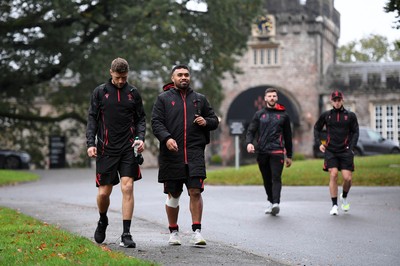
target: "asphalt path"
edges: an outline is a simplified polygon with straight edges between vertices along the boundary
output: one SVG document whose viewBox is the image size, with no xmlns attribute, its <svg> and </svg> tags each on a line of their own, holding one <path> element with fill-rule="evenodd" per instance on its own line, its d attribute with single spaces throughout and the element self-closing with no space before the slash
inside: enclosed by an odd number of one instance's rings
<svg viewBox="0 0 400 266">
<path fill-rule="evenodd" d="M 121 193 L 118 185 L 114 189 L 111 198 L 107 236 L 104 244 L 113 249 L 122 251 L 131 256 L 157 262 L 163 265 L 399 265 L 400 255 L 400 187 L 353 187 L 349 195 L 351 211 L 334 216 L 329 216 L 330 204 L 328 187 L 282 187 L 281 212 L 277 217 L 263 214 L 266 204 L 266 197 L 262 186 L 206 186 L 203 194 L 204 206 L 202 235 L 207 241 L 207 248 L 194 248 L 189 245 L 191 222 L 186 189 L 181 197 L 179 223 L 181 233 L 183 237 L 182 246 L 169 246 L 167 223 L 164 204 L 166 197 L 162 192 L 162 185 L 157 182 L 157 169 L 143 169 L 143 180 L 135 182 L 135 209 L 131 232 L 137 245 L 137 249 L 125 249 L 118 246 L 122 230 L 121 211 Z M 35 170 L 42 177 L 39 181 L 4 187 L 0 187 L 0 206 L 10 207 L 35 218 L 58 226 L 71 232 L 92 239 L 98 218 L 95 198 L 97 191 L 95 186 L 93 169 L 63 169 L 61 170 Z M 327 174 L 321 172 L 322 178 Z"/>
</svg>

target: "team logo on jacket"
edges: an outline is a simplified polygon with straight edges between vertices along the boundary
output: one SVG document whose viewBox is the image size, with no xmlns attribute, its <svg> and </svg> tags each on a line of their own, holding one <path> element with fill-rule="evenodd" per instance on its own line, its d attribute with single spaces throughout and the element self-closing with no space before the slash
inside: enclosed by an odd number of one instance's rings
<svg viewBox="0 0 400 266">
<path fill-rule="evenodd" d="M 262 119 L 265 119 L 266 118 L 266 114 L 263 114 L 262 117 Z"/>
<path fill-rule="evenodd" d="M 109 95 L 107 92 L 105 95 L 106 99 L 108 99 Z"/>
<path fill-rule="evenodd" d="M 280 114 L 277 114 L 277 118 L 279 121 L 280 117 Z"/>
<path fill-rule="evenodd" d="M 348 116 L 346 115 L 345 114 L 344 118 L 347 122 L 348 119 Z"/>
<path fill-rule="evenodd" d="M 175 101 L 173 101 L 171 103 L 173 107 L 175 105 Z"/>
<path fill-rule="evenodd" d="M 126 96 L 128 96 L 128 100 L 131 101 L 132 101 L 133 97 L 130 93 Z"/>
</svg>

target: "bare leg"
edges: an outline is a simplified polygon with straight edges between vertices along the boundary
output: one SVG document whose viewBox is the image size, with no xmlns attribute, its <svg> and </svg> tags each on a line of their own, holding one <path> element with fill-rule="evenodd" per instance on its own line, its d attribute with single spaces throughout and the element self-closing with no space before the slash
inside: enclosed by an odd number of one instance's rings
<svg viewBox="0 0 400 266">
<path fill-rule="evenodd" d="M 201 189 L 189 189 L 190 197 L 190 208 L 192 219 L 192 223 L 201 223 L 202 218 L 203 204 L 202 196 L 200 190 Z"/>
<path fill-rule="evenodd" d="M 343 191 L 349 192 L 350 189 L 352 184 L 352 172 L 349 170 L 342 170 L 343 182 Z"/>
<path fill-rule="evenodd" d="M 103 213 L 107 212 L 110 204 L 110 197 L 113 187 L 113 185 L 105 185 L 103 186 L 99 186 L 98 190 L 97 199 L 97 204 L 99 212 L 99 213 Z"/>
<path fill-rule="evenodd" d="M 330 175 L 330 179 L 329 186 L 331 198 L 334 198 L 338 196 L 338 187 L 337 183 L 338 179 L 338 169 L 336 168 L 330 168 L 329 171 Z"/>
<path fill-rule="evenodd" d="M 122 214 L 123 220 L 132 220 L 133 213 L 134 207 L 134 200 L 133 189 L 134 185 L 133 178 L 127 177 L 121 177 L 121 181 L 122 201 Z"/>
<path fill-rule="evenodd" d="M 170 226 L 173 225 L 177 225 L 178 219 L 179 210 L 179 206 L 178 206 L 175 208 L 165 205 L 166 212 L 167 214 L 168 222 Z M 169 199 L 171 197 L 177 198 L 180 197 L 181 193 L 177 193 L 171 194 L 172 193 L 168 194 Z"/>
</svg>

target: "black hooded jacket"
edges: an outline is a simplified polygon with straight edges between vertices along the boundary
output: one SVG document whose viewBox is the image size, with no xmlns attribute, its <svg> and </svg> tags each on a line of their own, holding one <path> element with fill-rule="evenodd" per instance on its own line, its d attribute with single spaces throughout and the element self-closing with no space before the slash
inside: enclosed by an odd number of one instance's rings
<svg viewBox="0 0 400 266">
<path fill-rule="evenodd" d="M 357 143 L 359 135 L 359 127 L 357 118 L 354 113 L 349 111 L 342 107 L 343 108 L 337 109 L 333 108 L 321 114 L 314 127 L 314 135 L 315 143 L 321 143 L 320 134 L 325 125 L 327 134 L 326 144 L 325 145 L 327 150 L 336 153 L 344 152 L 347 150 L 353 150 Z"/>
<path fill-rule="evenodd" d="M 292 139 L 292 134 L 290 122 L 290 119 L 283 105 L 277 104 L 276 103 L 275 108 L 263 108 L 255 113 L 247 131 L 246 138 L 246 144 L 253 143 L 256 134 L 258 134 L 256 147 L 256 151 L 261 154 L 284 153 L 286 149 L 286 156 L 291 159 L 293 154 Z"/>
<path fill-rule="evenodd" d="M 132 145 L 136 136 L 140 139 L 144 141 L 146 127 L 145 118 L 145 114 L 141 97 L 136 88 L 127 83 L 120 89 L 112 84 L 110 78 L 109 82 L 96 87 L 92 94 L 89 109 L 86 135 L 87 141 L 87 147 L 92 147 L 96 146 L 95 139 L 97 135 L 97 151 L 98 155 L 116 156 L 126 151 L 133 149 Z"/>
<path fill-rule="evenodd" d="M 219 121 L 208 101 L 205 96 L 188 88 L 186 93 L 180 91 L 169 84 L 163 87 L 165 91 L 159 95 L 153 107 L 151 123 L 153 132 L 160 143 L 159 170 L 158 181 L 163 182 L 169 180 L 186 179 L 186 163 L 188 166 L 189 172 L 189 176 L 206 177 L 205 161 L 204 154 L 205 147 L 208 142 L 208 137 L 209 131 L 214 130 L 218 127 Z M 172 137 L 177 143 L 178 147 L 178 152 L 170 151 L 166 146 L 166 141 Z M 195 115 L 201 115 L 207 122 L 205 128 L 194 123 Z"/>
</svg>

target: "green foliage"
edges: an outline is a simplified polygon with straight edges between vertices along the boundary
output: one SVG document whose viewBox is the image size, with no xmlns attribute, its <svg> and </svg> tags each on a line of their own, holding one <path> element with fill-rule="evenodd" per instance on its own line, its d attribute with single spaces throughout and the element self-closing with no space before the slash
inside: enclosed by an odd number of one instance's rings
<svg viewBox="0 0 400 266">
<path fill-rule="evenodd" d="M 0 62 L 0 130 L 8 135 L 16 132 L 15 136 L 9 138 L 2 134 L 0 143 L 3 147 L 22 148 L 34 155 L 33 160 L 39 167 L 43 165 L 43 147 L 47 146 L 47 135 L 62 131 L 68 140 L 77 136 L 83 137 L 85 133 L 85 123 L 90 95 L 94 88 L 109 78 L 109 65 L 114 58 L 123 57 L 127 59 L 132 69 L 129 82 L 138 87 L 145 101 L 146 113 L 150 116 L 152 105 L 163 84 L 170 81 L 169 72 L 173 65 L 179 63 L 190 63 L 193 67 L 193 87 L 208 96 L 213 107 L 217 111 L 222 98 L 219 78 L 226 72 L 236 73 L 235 58 L 243 53 L 246 47 L 252 19 L 262 12 L 263 0 L 253 0 L 207 1 L 208 8 L 205 13 L 185 8 L 189 0 L 177 1 L 155 0 L 72 1 L 54 0 L 5 0 L 0 3 L 0 40 L 1 45 Z M 79 122 L 69 128 L 61 127 L 60 123 L 65 115 Z M 40 104 L 49 103 L 50 113 L 43 113 L 31 103 L 40 101 Z M 24 141 L 25 136 L 29 136 L 37 141 Z M 154 148 L 155 140 L 150 140 L 148 147 Z M 43 117 L 52 118 L 60 116 L 60 120 L 48 119 L 38 119 Z"/>
<path fill-rule="evenodd" d="M 356 157 L 355 160 L 356 170 L 353 174 L 353 185 L 358 186 L 400 186 L 400 155 L 378 155 L 380 156 Z M 329 181 L 329 173 L 322 170 L 323 162 L 322 158 L 309 160 L 299 161 L 294 160 L 292 166 L 283 170 L 282 179 L 283 185 L 290 186 L 319 186 L 328 185 Z M 206 183 L 213 185 L 262 185 L 262 178 L 257 165 L 250 165 L 241 167 L 237 170 L 233 168 L 227 168 L 219 170 L 209 171 L 207 175 Z"/>
<path fill-rule="evenodd" d="M 390 45 L 386 37 L 380 35 L 372 34 L 365 38 L 358 40 L 352 41 L 347 44 L 340 47 L 337 51 L 337 60 L 344 63 L 355 62 L 383 62 L 394 61 L 399 59 L 398 50 L 396 47 L 396 42 Z"/>
<path fill-rule="evenodd" d="M 301 161 L 306 159 L 305 155 L 300 153 L 294 153 L 293 158 L 292 157 L 293 161 Z"/>
<path fill-rule="evenodd" d="M 384 9 L 387 13 L 393 12 L 397 13 L 396 18 L 397 16 L 397 23 L 396 28 L 399 29 L 400 29 L 400 0 L 391 0 L 387 1 L 385 6 Z"/>
<path fill-rule="evenodd" d="M 88 239 L 83 237 L 73 235 L 56 227 L 32 218 L 7 208 L 0 207 L 0 247 L 1 251 L 0 264 L 3 265 L 141 265 L 146 266 L 155 264 L 127 256 L 120 252 L 114 252 L 105 246 L 97 246 Z"/>
<path fill-rule="evenodd" d="M 210 159 L 210 163 L 214 165 L 221 165 L 222 163 L 222 158 L 219 154 L 215 154 L 213 155 L 212 155 Z"/>
</svg>

